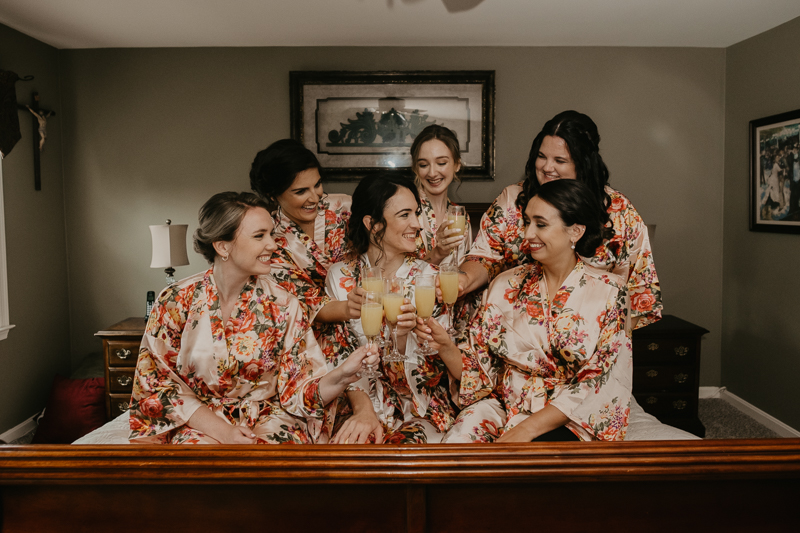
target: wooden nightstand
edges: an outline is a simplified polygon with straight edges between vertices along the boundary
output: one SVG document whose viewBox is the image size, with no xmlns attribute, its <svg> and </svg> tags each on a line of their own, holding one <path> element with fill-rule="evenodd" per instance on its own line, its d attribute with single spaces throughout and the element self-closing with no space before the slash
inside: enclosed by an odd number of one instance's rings
<svg viewBox="0 0 800 533">
<path fill-rule="evenodd" d="M 143 317 L 131 317 L 94 334 L 102 339 L 105 374 L 106 406 L 106 415 L 109 420 L 118 416 L 126 410 L 131 397 L 132 385 L 141 342 L 144 333 L 146 322 Z"/>
<path fill-rule="evenodd" d="M 701 338 L 708 330 L 671 315 L 665 315 L 660 321 L 637 330 L 633 331 L 633 393 L 637 401 L 645 411 L 655 416 L 663 423 L 686 430 L 700 437 L 705 436 L 705 429 L 698 417 L 699 381 L 699 368 L 701 349 Z"/>
</svg>

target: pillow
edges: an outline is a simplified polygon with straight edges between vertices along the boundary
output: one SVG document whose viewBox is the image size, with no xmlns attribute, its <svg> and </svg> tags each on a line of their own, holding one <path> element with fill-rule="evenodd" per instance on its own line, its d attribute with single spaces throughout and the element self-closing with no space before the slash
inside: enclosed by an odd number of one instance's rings
<svg viewBox="0 0 800 533">
<path fill-rule="evenodd" d="M 44 414 L 33 437 L 32 444 L 68 444 L 105 424 L 106 420 L 105 413 L 104 397 L 105 393 L 104 378 L 70 379 L 56 374 Z"/>
</svg>

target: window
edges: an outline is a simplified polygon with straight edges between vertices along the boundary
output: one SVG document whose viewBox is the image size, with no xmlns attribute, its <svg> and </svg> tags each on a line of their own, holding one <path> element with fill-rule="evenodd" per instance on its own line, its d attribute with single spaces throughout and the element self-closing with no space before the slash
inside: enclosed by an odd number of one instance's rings
<svg viewBox="0 0 800 533">
<path fill-rule="evenodd" d="M 3 185 L 2 154 L 0 154 L 0 340 L 7 339 L 9 330 L 15 326 L 10 324 L 8 298 L 7 266 L 6 255 L 5 225 L 4 210 Z"/>
</svg>

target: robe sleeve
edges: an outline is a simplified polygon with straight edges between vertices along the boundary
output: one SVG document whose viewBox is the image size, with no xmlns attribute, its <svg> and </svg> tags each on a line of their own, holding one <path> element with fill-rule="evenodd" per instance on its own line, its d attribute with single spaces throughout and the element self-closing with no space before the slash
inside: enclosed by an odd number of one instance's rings
<svg viewBox="0 0 800 533">
<path fill-rule="evenodd" d="M 497 382 L 502 359 L 506 351 L 505 335 L 506 331 L 503 325 L 503 314 L 496 306 L 484 304 L 469 325 L 468 333 L 459 346 L 462 353 L 462 372 L 459 393 L 459 403 L 462 408 L 477 402 L 491 394 Z"/>
<path fill-rule="evenodd" d="M 663 306 L 659 280 L 656 272 L 647 227 L 637 213 L 635 224 L 631 226 L 632 236 L 630 243 L 630 258 L 632 263 L 627 285 L 628 292 L 630 296 L 632 318 L 640 318 L 637 329 L 661 319 Z"/>
<path fill-rule="evenodd" d="M 176 360 L 181 348 L 181 342 L 184 331 L 187 326 L 187 314 L 193 285 L 182 289 L 168 287 L 159 296 L 149 317 L 140 349 L 134 378 L 130 410 L 130 440 L 143 443 L 152 442 L 163 442 L 167 432 L 186 423 L 196 410 L 205 404 L 176 372 Z"/>
<path fill-rule="evenodd" d="M 281 287 L 298 298 L 305 307 L 308 315 L 309 321 L 313 322 L 320 309 L 330 301 L 322 287 L 315 283 L 307 271 L 297 266 L 291 257 L 285 237 L 280 237 L 275 239 L 279 249 L 273 255 L 270 274 Z"/>
<path fill-rule="evenodd" d="M 632 363 L 630 338 L 626 329 L 627 298 L 623 290 L 610 296 L 603 314 L 598 319 L 601 327 L 595 350 L 581 366 L 573 380 L 556 386 L 549 395 L 549 404 L 557 408 L 575 424 L 585 430 L 594 438 L 600 440 L 621 440 L 625 436 L 630 404 Z M 570 353 L 561 356 L 570 358 Z"/>
<path fill-rule="evenodd" d="M 507 187 L 495 200 L 482 217 L 479 232 L 464 260 L 478 262 L 486 269 L 490 281 L 500 273 L 518 265 L 518 254 L 514 250 L 514 244 L 517 240 L 516 229 L 518 224 L 519 212 L 515 204 L 517 187 Z M 514 233 L 513 237 L 510 233 Z"/>
</svg>

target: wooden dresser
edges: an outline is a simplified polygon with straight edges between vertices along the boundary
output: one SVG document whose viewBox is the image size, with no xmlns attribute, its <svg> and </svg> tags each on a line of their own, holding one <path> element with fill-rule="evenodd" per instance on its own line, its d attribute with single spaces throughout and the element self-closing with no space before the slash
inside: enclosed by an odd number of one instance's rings
<svg viewBox="0 0 800 533">
<path fill-rule="evenodd" d="M 665 315 L 660 321 L 633 331 L 633 393 L 637 401 L 645 411 L 655 416 L 662 422 L 688 431 L 700 437 L 704 437 L 705 429 L 698 417 L 699 381 L 699 367 L 701 351 L 701 338 L 708 330 L 671 315 Z"/>
<path fill-rule="evenodd" d="M 131 317 L 94 334 L 102 339 L 105 374 L 106 404 L 106 414 L 109 420 L 115 418 L 126 410 L 131 397 L 133 379 L 140 346 L 146 323 L 144 317 Z"/>
</svg>

